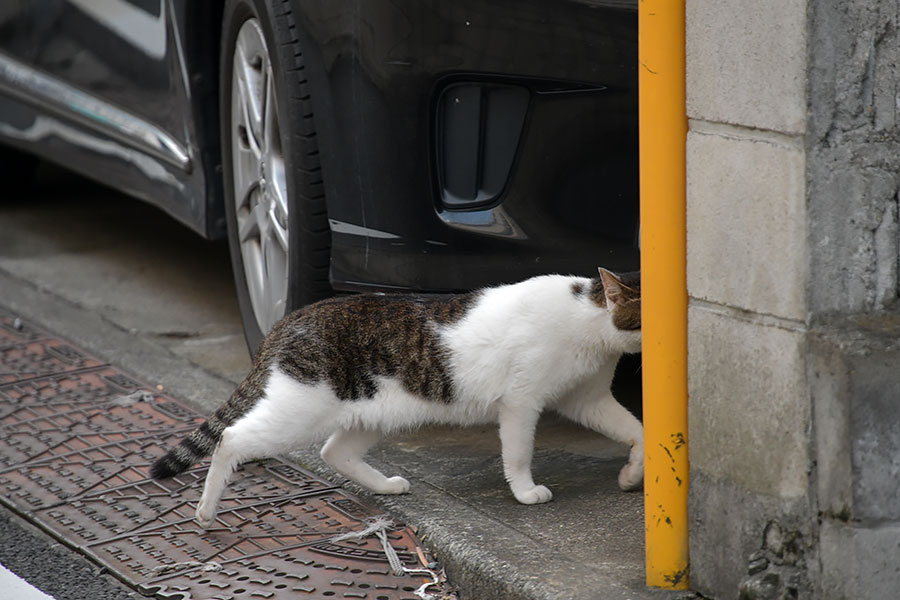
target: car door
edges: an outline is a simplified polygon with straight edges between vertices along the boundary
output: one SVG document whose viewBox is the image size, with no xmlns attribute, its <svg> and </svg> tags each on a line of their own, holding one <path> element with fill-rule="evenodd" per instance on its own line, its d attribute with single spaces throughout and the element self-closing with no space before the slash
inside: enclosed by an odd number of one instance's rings
<svg viewBox="0 0 900 600">
<path fill-rule="evenodd" d="M 158 205 L 197 230 L 204 231 L 205 195 L 201 170 L 196 169 L 197 142 L 190 107 L 189 89 L 178 24 L 184 8 L 168 0 L 6 0 L 0 8 L 0 138 Z"/>
</svg>

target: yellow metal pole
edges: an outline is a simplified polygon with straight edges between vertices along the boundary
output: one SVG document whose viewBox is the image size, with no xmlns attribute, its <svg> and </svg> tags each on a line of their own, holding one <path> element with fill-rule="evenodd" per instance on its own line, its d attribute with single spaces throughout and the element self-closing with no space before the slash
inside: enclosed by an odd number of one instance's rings
<svg viewBox="0 0 900 600">
<path fill-rule="evenodd" d="M 641 239 L 644 425 L 645 437 L 645 485 L 646 583 L 650 586 L 677 589 L 688 588 L 688 537 L 687 502 L 688 478 L 687 423 L 687 334 L 685 152 L 687 125 L 685 102 L 685 0 L 639 0 L 639 81 L 640 203 Z"/>
</svg>

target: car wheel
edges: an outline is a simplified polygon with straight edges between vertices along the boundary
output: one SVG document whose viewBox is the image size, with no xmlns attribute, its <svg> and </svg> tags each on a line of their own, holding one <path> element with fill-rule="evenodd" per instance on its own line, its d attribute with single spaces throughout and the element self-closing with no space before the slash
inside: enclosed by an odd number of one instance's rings
<svg viewBox="0 0 900 600">
<path fill-rule="evenodd" d="M 290 310 L 331 295 L 328 274 L 330 254 L 330 235 L 308 83 L 304 74 L 303 55 L 295 30 L 290 4 L 276 0 L 231 0 L 225 7 L 221 56 L 220 114 L 222 138 L 224 194 L 230 251 L 246 339 L 252 354 L 271 327 Z"/>
</svg>

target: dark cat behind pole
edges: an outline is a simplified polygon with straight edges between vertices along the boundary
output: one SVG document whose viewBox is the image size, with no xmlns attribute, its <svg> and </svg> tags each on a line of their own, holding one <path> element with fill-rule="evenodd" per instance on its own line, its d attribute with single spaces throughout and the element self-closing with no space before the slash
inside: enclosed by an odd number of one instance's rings
<svg viewBox="0 0 900 600">
<path fill-rule="evenodd" d="M 517 501 L 528 505 L 551 500 L 551 490 L 532 481 L 531 467 L 535 427 L 540 413 L 547 408 L 632 447 L 629 460 L 618 476 L 622 489 L 638 487 L 643 477 L 642 424 L 613 398 L 609 389 L 619 356 L 641 350 L 640 273 L 617 275 L 602 269 L 598 278 L 549 275 L 466 294 L 438 296 L 370 294 L 325 300 L 294 312 L 278 322 L 261 345 L 251 371 L 228 400 L 210 418 L 152 466 L 151 476 L 162 479 L 182 472 L 212 451 L 213 455 L 196 519 L 207 528 L 214 523 L 217 505 L 232 469 L 245 460 L 274 456 L 328 438 L 320 454 L 337 471 L 376 493 L 399 494 L 409 491 L 409 484 L 402 476 L 387 477 L 363 461 L 364 453 L 384 435 L 432 423 L 467 425 L 498 422 L 505 476 Z"/>
</svg>

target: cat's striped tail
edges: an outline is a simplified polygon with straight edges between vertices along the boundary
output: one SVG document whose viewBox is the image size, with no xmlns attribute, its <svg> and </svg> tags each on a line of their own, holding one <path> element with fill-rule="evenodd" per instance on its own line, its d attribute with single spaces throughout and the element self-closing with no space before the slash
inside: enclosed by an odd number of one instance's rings
<svg viewBox="0 0 900 600">
<path fill-rule="evenodd" d="M 151 477 L 155 479 L 164 479 L 183 472 L 206 456 L 212 453 L 221 438 L 223 431 L 252 407 L 258 394 L 256 382 L 244 380 L 237 388 L 228 401 L 218 408 L 215 413 L 166 454 L 153 463 L 150 470 Z"/>
<path fill-rule="evenodd" d="M 150 470 L 150 476 L 154 479 L 162 479 L 174 476 L 186 470 L 212 452 L 217 444 L 227 424 L 219 419 L 218 412 L 194 430 L 176 446 L 172 448 L 163 456 L 154 462 Z"/>
</svg>

